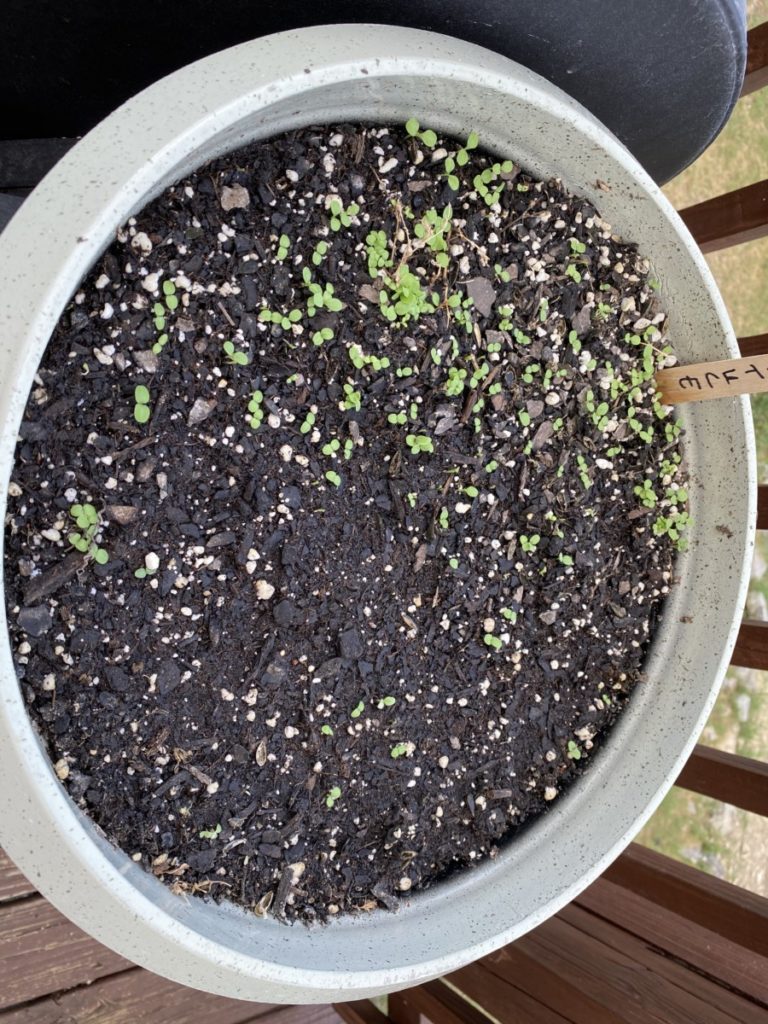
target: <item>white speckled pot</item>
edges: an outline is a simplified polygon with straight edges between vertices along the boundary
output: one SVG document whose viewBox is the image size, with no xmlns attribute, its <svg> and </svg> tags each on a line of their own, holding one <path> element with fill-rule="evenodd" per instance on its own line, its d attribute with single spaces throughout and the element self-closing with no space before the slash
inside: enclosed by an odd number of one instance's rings
<svg viewBox="0 0 768 1024">
<path fill-rule="evenodd" d="M 406 987 L 453 970 L 521 935 L 569 902 L 617 856 L 651 814 L 681 769 L 711 709 L 731 651 L 745 595 L 754 529 L 755 463 L 748 401 L 735 399 L 684 406 L 694 525 L 692 548 L 680 561 L 681 584 L 672 591 L 647 666 L 648 677 L 588 773 L 548 813 L 492 861 L 415 897 L 397 914 L 378 912 L 312 929 L 257 919 L 229 906 L 179 898 L 105 841 L 62 789 L 30 723 L 17 685 L 5 628 L 0 650 L 0 842 L 40 891 L 80 926 L 125 956 L 178 982 L 245 1000 L 312 1002 L 357 998 Z M 475 128 L 486 146 L 542 176 L 559 175 L 570 189 L 592 199 L 618 232 L 636 241 L 653 262 L 670 316 L 673 343 L 681 361 L 734 356 L 737 348 L 726 314 L 703 259 L 661 192 L 617 140 L 577 104 L 538 76 L 495 54 L 444 36 L 383 26 L 332 26 L 285 33 L 236 47 L 187 67 L 151 87 L 107 118 L 65 157 L 31 195 L 0 239 L 0 334 L 2 438 L 0 476 L 4 501 L 18 427 L 37 364 L 66 301 L 122 223 L 170 183 L 216 155 L 261 137 L 316 122 L 353 121 L 401 122 L 414 114 L 426 125 L 462 136 Z M 715 529 L 729 523 L 732 536 Z"/>
</svg>

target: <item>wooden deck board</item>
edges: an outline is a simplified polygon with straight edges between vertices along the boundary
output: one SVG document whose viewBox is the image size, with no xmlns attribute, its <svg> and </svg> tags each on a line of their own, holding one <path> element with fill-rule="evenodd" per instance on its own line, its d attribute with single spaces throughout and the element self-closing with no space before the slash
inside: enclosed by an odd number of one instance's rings
<svg viewBox="0 0 768 1024">
<path fill-rule="evenodd" d="M 660 910 L 669 910 L 768 959 L 768 899 L 723 881 L 636 844 L 632 844 L 604 873 L 603 878 L 648 899 Z"/>
<path fill-rule="evenodd" d="M 660 915 L 653 902 L 602 878 L 577 898 L 576 904 L 662 950 L 668 955 L 688 964 L 695 970 L 710 978 L 717 978 L 720 982 L 768 1007 L 768 961 L 757 953 L 669 910 Z"/>
<path fill-rule="evenodd" d="M 601 1024 L 646 1024 L 650 1021 L 673 1021 L 677 1024 L 747 1024 L 676 983 L 680 978 L 671 978 L 660 971 L 661 963 L 650 964 L 637 942 L 617 942 L 616 929 L 609 929 L 611 941 L 594 934 L 587 920 L 574 920 L 561 917 L 552 919 L 519 941 L 516 945 L 523 949 L 531 962 L 544 966 L 549 972 L 549 984 L 531 986 L 531 995 L 546 1002 L 552 1008 L 567 1013 L 575 1024 L 590 1024 L 597 1019 L 590 1006 L 586 1006 L 586 992 L 591 1003 L 602 1006 Z M 560 1005 L 564 985 L 568 996 L 574 991 L 582 994 L 582 1000 L 574 1003 L 571 1010 Z M 496 971 L 506 972 L 506 949 L 488 958 Z M 523 984 L 529 984 L 527 972 L 521 972 L 519 976 Z M 687 973 L 685 967 L 676 964 L 681 977 Z"/>
<path fill-rule="evenodd" d="M 34 887 L 16 867 L 4 851 L 0 848 L 0 904 L 30 895 L 35 892 Z"/>
<path fill-rule="evenodd" d="M 177 985 L 140 968 L 132 968 L 93 983 L 0 1013 L 0 1024 L 91 1024 L 175 1024 L 243 1024 L 260 1019 L 276 1024 L 278 1016 L 271 1013 L 280 1007 L 220 998 Z M 317 1017 L 317 1024 L 325 1024 L 325 1019 Z M 280 1024 L 293 1024 L 291 1017 Z M 333 1013 L 328 1019 L 329 1023 L 337 1019 Z"/>
<path fill-rule="evenodd" d="M 768 1024 L 768 901 L 634 845 L 605 874 L 565 910 L 513 944 L 445 978 L 394 997 L 390 1019 L 365 1002 L 331 1007 L 276 1007 L 211 996 L 175 984 L 128 963 L 77 929 L 32 889 L 6 857 L 0 856 L 0 1024 L 251 1024 L 331 1024 L 340 1018 L 358 1024 L 416 1024 L 427 1020 L 442 1024 L 485 1024 L 492 1017 L 506 1024 L 723 1024 Z M 461 995 L 482 1005 L 482 1014 Z"/>
<path fill-rule="evenodd" d="M 488 1014 L 507 1024 L 575 1024 L 572 1017 L 562 1015 L 543 1003 L 538 996 L 531 996 L 525 989 L 525 980 L 513 974 L 500 977 L 490 969 L 486 958 L 448 975 L 445 980 L 456 990 L 463 993 L 486 1010 Z"/>
<path fill-rule="evenodd" d="M 70 922 L 42 897 L 37 895 L 0 905 L 0 1010 L 93 981 L 133 966 L 127 961 L 92 939 Z"/>
</svg>

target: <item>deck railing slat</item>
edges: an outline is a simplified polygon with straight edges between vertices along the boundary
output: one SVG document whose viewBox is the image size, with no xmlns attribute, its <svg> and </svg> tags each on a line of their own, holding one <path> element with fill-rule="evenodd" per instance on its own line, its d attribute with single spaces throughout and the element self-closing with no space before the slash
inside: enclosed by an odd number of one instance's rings
<svg viewBox="0 0 768 1024">
<path fill-rule="evenodd" d="M 665 908 L 764 957 L 768 957 L 768 900 L 762 897 L 634 843 L 604 872 L 604 878 L 651 901 L 659 908 Z"/>
<path fill-rule="evenodd" d="M 610 1005 L 610 997 L 606 998 L 607 985 L 594 990 L 589 980 L 585 978 L 585 984 L 580 984 L 564 970 L 561 958 L 550 954 L 544 941 L 543 948 L 537 943 L 539 928 L 482 960 L 483 966 L 495 975 L 499 982 L 514 978 L 515 985 L 530 997 L 574 1024 L 614 1024 L 631 1020 L 622 1014 L 617 1015 Z M 538 928 L 549 926 L 548 921 Z"/>
<path fill-rule="evenodd" d="M 756 239 L 768 234 L 768 179 L 713 198 L 683 209 L 680 214 L 703 252 L 707 253 Z"/>
<path fill-rule="evenodd" d="M 333 1004 L 333 1009 L 346 1024 L 389 1024 L 389 1017 L 385 1016 L 373 1003 L 367 1000 L 359 1000 Z"/>
<path fill-rule="evenodd" d="M 738 344 L 742 356 L 746 357 L 755 356 L 759 356 L 768 354 L 768 334 L 760 334 L 756 335 L 738 338 Z"/>
<path fill-rule="evenodd" d="M 513 975 L 503 978 L 490 971 L 483 961 L 478 961 L 446 976 L 448 983 L 484 1008 L 488 1014 L 507 1024 L 573 1024 L 573 1016 L 564 1017 L 524 991 L 520 978 Z"/>
<path fill-rule="evenodd" d="M 677 780 L 677 785 L 700 794 L 728 803 L 747 811 L 768 817 L 768 763 L 698 744 Z"/>
<path fill-rule="evenodd" d="M 745 77 L 741 95 L 743 97 L 757 90 L 768 86 L 768 21 L 755 27 L 748 32 L 747 39 L 747 57 Z"/>
<path fill-rule="evenodd" d="M 768 622 L 747 619 L 743 621 L 738 634 L 736 644 L 731 659 L 731 663 L 737 666 L 758 669 L 768 669 Z"/>
<path fill-rule="evenodd" d="M 491 1019 L 472 1005 L 457 992 L 441 981 L 426 982 L 403 993 L 396 993 L 389 996 L 388 1005 L 389 1018 L 395 1024 L 416 1024 L 422 1015 L 429 1021 L 438 1024 L 492 1024 Z"/>
<path fill-rule="evenodd" d="M 768 486 L 761 484 L 758 488 L 758 529 L 768 529 Z"/>
<path fill-rule="evenodd" d="M 418 997 L 424 987 L 420 985 L 402 992 L 391 993 L 388 997 L 387 1006 L 389 1020 L 394 1024 L 421 1024 L 422 1016 L 420 1012 L 415 1006 L 411 996 Z"/>
</svg>

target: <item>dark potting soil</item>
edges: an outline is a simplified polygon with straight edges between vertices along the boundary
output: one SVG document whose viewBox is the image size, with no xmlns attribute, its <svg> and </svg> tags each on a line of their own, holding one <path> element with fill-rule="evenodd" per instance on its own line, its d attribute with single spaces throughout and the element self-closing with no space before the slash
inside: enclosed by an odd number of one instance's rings
<svg viewBox="0 0 768 1024">
<path fill-rule="evenodd" d="M 686 520 L 678 427 L 656 403 L 652 373 L 666 359 L 664 319 L 637 248 L 618 239 L 589 203 L 477 152 L 399 129 L 343 126 L 297 132 L 220 158 L 169 190 L 122 229 L 67 308 L 44 357 L 21 429 L 7 521 L 6 588 L 13 645 L 24 694 L 62 783 L 111 840 L 178 891 L 211 894 L 278 917 L 310 921 L 345 911 L 396 907 L 400 897 L 490 855 L 549 805 L 590 762 L 637 683 Z"/>
</svg>

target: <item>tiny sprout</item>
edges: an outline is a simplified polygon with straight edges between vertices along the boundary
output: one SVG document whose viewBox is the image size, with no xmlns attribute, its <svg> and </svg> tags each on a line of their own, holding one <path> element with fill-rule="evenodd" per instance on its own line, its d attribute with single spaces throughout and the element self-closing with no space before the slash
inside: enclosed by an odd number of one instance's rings
<svg viewBox="0 0 768 1024">
<path fill-rule="evenodd" d="M 213 840 L 217 838 L 222 831 L 222 827 L 219 822 L 213 830 L 204 830 L 199 832 L 199 838 L 204 839 Z"/>
<path fill-rule="evenodd" d="M 520 424 L 524 427 L 528 427 L 531 422 L 531 417 L 527 410 L 522 410 L 518 413 L 518 417 Z"/>
<path fill-rule="evenodd" d="M 326 341 L 332 340 L 334 335 L 331 328 L 326 327 L 316 331 L 312 335 L 312 341 L 315 346 L 320 346 Z"/>
<path fill-rule="evenodd" d="M 414 747 L 413 743 L 401 742 L 392 747 L 389 755 L 394 759 L 404 756 L 406 756 L 413 751 Z"/>
<path fill-rule="evenodd" d="M 321 240 L 316 245 L 311 257 L 312 264 L 319 267 L 330 247 L 328 242 Z"/>
<path fill-rule="evenodd" d="M 356 411 L 360 411 L 362 404 L 362 396 L 360 392 L 353 387 L 353 385 L 347 383 L 343 385 L 343 389 L 345 397 L 342 403 L 342 409 Z"/>
<path fill-rule="evenodd" d="M 331 215 L 330 225 L 332 230 L 339 231 L 342 226 L 347 227 L 351 226 L 352 218 L 359 214 L 360 209 L 359 205 L 353 201 L 345 210 L 337 197 L 331 199 L 329 207 Z"/>
<path fill-rule="evenodd" d="M 333 457 L 340 447 L 340 442 L 337 438 L 333 438 L 323 446 L 321 450 L 323 454 Z"/>
<path fill-rule="evenodd" d="M 488 474 L 495 472 L 498 468 L 499 463 L 495 460 L 490 460 L 485 466 L 485 470 Z"/>
<path fill-rule="evenodd" d="M 559 561 L 562 565 L 567 567 L 572 566 L 574 562 L 573 557 L 562 552 L 558 556 Z"/>
<path fill-rule="evenodd" d="M 281 234 L 278 243 L 278 248 L 276 258 L 280 263 L 285 260 L 289 251 L 291 242 L 289 237 L 285 234 Z"/>
<path fill-rule="evenodd" d="M 520 540 L 521 546 L 524 552 L 529 553 L 534 553 L 540 541 L 540 535 L 536 534 L 530 535 L 532 536 L 521 535 Z"/>
<path fill-rule="evenodd" d="M 605 320 L 612 313 L 612 308 L 610 304 L 602 302 L 598 302 L 595 314 L 595 318 L 599 320 Z"/>
<path fill-rule="evenodd" d="M 459 566 L 459 560 L 457 556 L 453 556 L 449 558 L 449 564 L 450 568 L 456 570 Z"/>
<path fill-rule="evenodd" d="M 365 705 L 363 701 L 361 700 L 350 713 L 350 717 L 354 719 L 359 718 L 362 714 L 364 710 Z"/>
<path fill-rule="evenodd" d="M 433 130 L 429 129 L 421 130 L 419 122 L 415 117 L 407 119 L 405 126 L 406 131 L 409 136 L 419 138 L 427 148 L 433 148 L 437 142 L 437 135 Z"/>
<path fill-rule="evenodd" d="M 417 492 L 410 492 L 405 496 L 411 508 L 415 508 L 417 501 Z"/>
<path fill-rule="evenodd" d="M 262 390 L 255 390 L 252 395 L 247 407 L 250 414 L 251 414 L 249 422 L 250 426 L 254 429 L 258 429 L 262 422 L 264 417 L 264 412 L 262 405 L 264 396 Z"/>
<path fill-rule="evenodd" d="M 327 795 L 325 802 L 327 808 L 332 809 L 337 801 L 342 797 L 342 790 L 337 786 L 333 786 Z"/>
<path fill-rule="evenodd" d="M 586 245 L 574 238 L 570 238 L 569 241 L 570 247 L 572 252 L 576 254 L 583 254 L 586 250 Z"/>
<path fill-rule="evenodd" d="M 279 311 L 272 311 L 267 308 L 263 308 L 259 314 L 259 321 L 279 325 L 284 331 L 290 331 L 293 325 L 301 320 L 302 316 L 301 310 L 297 308 L 291 309 L 287 315 Z"/>
<path fill-rule="evenodd" d="M 334 735 L 333 729 L 329 725 L 323 724 L 320 731 L 323 735 L 330 736 Z"/>
<path fill-rule="evenodd" d="M 569 740 L 567 747 L 567 755 L 570 759 L 579 760 L 582 756 L 581 750 L 578 744 L 574 740 Z"/>
<path fill-rule="evenodd" d="M 234 365 L 243 366 L 248 365 L 249 359 L 246 353 L 240 351 L 236 351 L 234 344 L 230 339 L 223 343 L 222 348 L 227 357 L 227 363 Z"/>
<path fill-rule="evenodd" d="M 149 406 L 150 398 L 149 390 L 143 385 L 136 385 L 134 392 L 134 398 L 135 402 L 133 414 L 136 422 L 143 425 L 149 421 L 151 411 Z"/>
<path fill-rule="evenodd" d="M 641 503 L 645 508 L 653 509 L 656 505 L 658 499 L 650 479 L 645 479 L 641 485 L 638 485 L 633 488 L 633 493 L 641 499 Z"/>
<path fill-rule="evenodd" d="M 570 277 L 575 283 L 580 283 L 582 279 L 582 275 L 578 270 L 573 264 L 569 264 L 566 268 L 565 272 L 565 276 Z"/>
<path fill-rule="evenodd" d="M 154 345 L 152 347 L 152 351 L 155 355 L 161 353 L 163 349 L 168 342 L 169 338 L 167 333 L 162 333 L 158 338 Z"/>
<path fill-rule="evenodd" d="M 301 434 L 308 434 L 312 429 L 316 420 L 316 414 L 310 410 L 306 415 L 304 420 L 299 428 Z"/>
<path fill-rule="evenodd" d="M 381 710 L 394 706 L 396 702 L 396 698 L 392 696 L 385 696 L 378 701 L 377 704 L 378 709 Z"/>
<path fill-rule="evenodd" d="M 515 625 L 517 618 L 517 612 L 511 609 L 505 607 L 501 609 L 501 614 L 505 619 Z"/>
<path fill-rule="evenodd" d="M 392 260 L 390 256 L 388 242 L 386 234 L 383 230 L 376 230 L 368 233 L 365 240 L 369 277 L 376 278 L 379 268 L 388 268 L 392 266 Z"/>
<path fill-rule="evenodd" d="M 145 564 L 135 570 L 134 575 L 136 579 L 144 579 L 155 574 L 159 567 L 159 560 L 156 555 L 150 555 L 145 558 Z"/>
<path fill-rule="evenodd" d="M 447 509 L 444 505 L 441 509 L 439 516 L 439 523 L 440 527 L 444 530 L 448 529 L 449 525 L 449 514 Z"/>
<path fill-rule="evenodd" d="M 341 484 L 341 478 L 339 474 L 332 470 L 325 472 L 325 477 L 333 486 L 338 488 Z"/>
<path fill-rule="evenodd" d="M 486 633 L 483 638 L 485 644 L 495 650 L 501 649 L 503 645 L 503 641 L 498 637 L 490 633 Z"/>
<path fill-rule="evenodd" d="M 153 320 L 155 328 L 159 331 L 163 331 L 166 325 L 165 314 L 166 310 L 162 303 L 157 302 L 153 306 Z"/>
<path fill-rule="evenodd" d="M 164 294 L 166 307 L 171 312 L 175 311 L 178 307 L 179 303 L 174 282 L 167 280 L 163 282 L 162 289 Z"/>
<path fill-rule="evenodd" d="M 434 446 L 431 438 L 427 435 L 420 435 L 408 434 L 405 439 L 407 445 L 410 449 L 412 454 L 417 455 L 422 452 L 430 453 L 434 453 Z"/>
<path fill-rule="evenodd" d="M 592 482 L 588 470 L 588 465 L 585 458 L 581 455 L 577 455 L 577 465 L 578 465 L 580 481 L 585 489 L 589 489 Z"/>
<path fill-rule="evenodd" d="M 100 565 L 106 564 L 109 556 L 106 550 L 99 547 L 96 541 L 101 525 L 99 513 L 93 505 L 89 503 L 75 504 L 70 507 L 70 515 L 83 533 L 74 532 L 68 535 L 68 542 L 78 551 L 87 555 Z"/>
<path fill-rule="evenodd" d="M 452 191 L 458 192 L 460 185 L 460 181 L 457 175 L 453 173 L 456 167 L 457 162 L 454 158 L 449 156 L 445 160 L 444 165 L 444 169 L 447 180 L 447 184 Z"/>
</svg>

